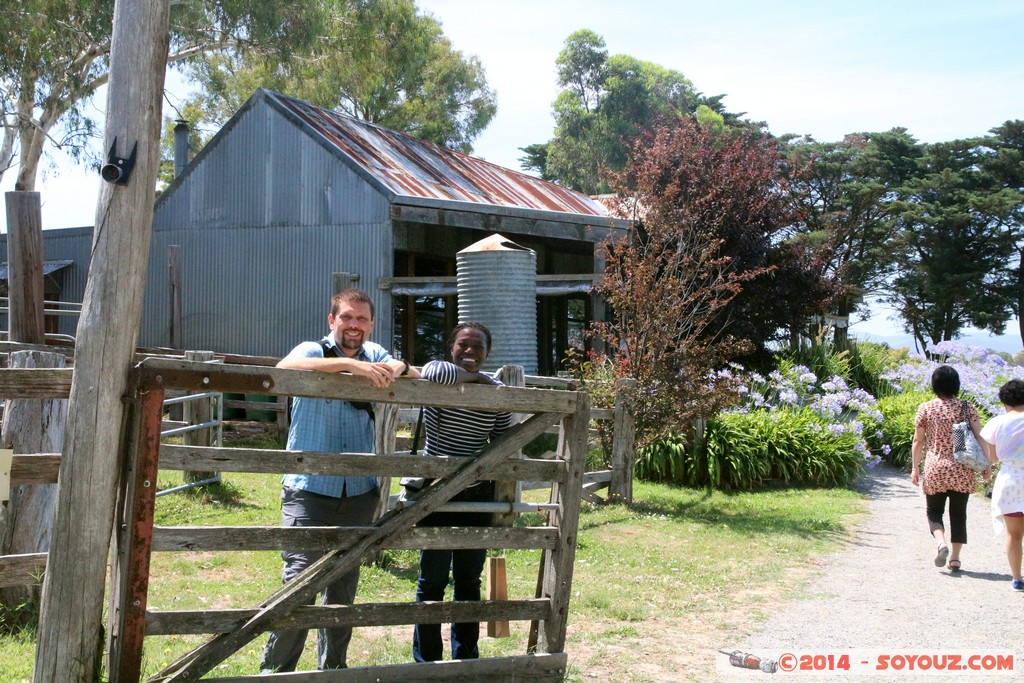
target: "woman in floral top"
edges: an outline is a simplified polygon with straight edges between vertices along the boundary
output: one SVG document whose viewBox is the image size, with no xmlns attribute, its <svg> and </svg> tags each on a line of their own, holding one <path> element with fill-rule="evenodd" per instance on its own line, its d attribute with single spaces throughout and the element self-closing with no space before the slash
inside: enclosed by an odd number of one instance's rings
<svg viewBox="0 0 1024 683">
<path fill-rule="evenodd" d="M 960 388 L 960 379 L 955 369 L 944 364 L 934 371 L 931 378 L 932 388 L 937 398 L 920 405 L 915 418 L 915 431 L 912 447 L 912 464 L 911 479 L 914 485 L 921 484 L 926 498 L 926 513 L 931 534 L 938 542 L 934 563 L 938 567 L 945 566 L 948 557 L 950 570 L 957 571 L 961 568 L 960 555 L 962 545 L 967 542 L 966 513 L 969 496 L 976 490 L 976 473 L 953 460 L 952 428 L 955 423 L 967 420 L 980 443 L 980 424 L 978 412 L 972 404 L 957 398 Z M 943 517 L 948 498 L 949 504 L 950 544 L 947 544 Z M 921 481 L 919 469 L 922 456 L 926 456 L 924 476 Z M 988 479 L 988 469 L 983 475 Z"/>
</svg>

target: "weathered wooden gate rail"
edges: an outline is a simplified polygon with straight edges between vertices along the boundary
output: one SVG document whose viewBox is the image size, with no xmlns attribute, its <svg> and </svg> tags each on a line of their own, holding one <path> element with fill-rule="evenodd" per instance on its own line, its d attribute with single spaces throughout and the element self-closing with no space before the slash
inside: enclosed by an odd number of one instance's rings
<svg viewBox="0 0 1024 683">
<path fill-rule="evenodd" d="M 275 627 L 364 626 L 465 621 L 527 620 L 536 623 L 536 654 L 436 665 L 399 665 L 303 674 L 301 680 L 343 681 L 354 680 L 561 680 L 566 672 L 564 646 L 589 418 L 589 396 L 580 392 L 469 385 L 446 387 L 420 380 L 400 380 L 387 389 L 371 389 L 362 378 L 253 366 L 214 365 L 150 358 L 139 364 L 132 389 L 124 496 L 124 515 L 119 524 L 111 603 L 109 670 L 111 683 L 139 680 L 143 640 L 146 635 L 209 633 L 214 637 L 155 675 L 154 681 L 195 681 L 254 638 Z M 159 430 L 163 392 L 172 389 L 236 392 L 501 410 L 532 415 L 495 441 L 479 458 L 470 460 L 402 455 L 344 454 L 160 445 Z M 436 480 L 414 504 L 386 513 L 374 526 L 354 528 L 163 528 L 152 525 L 157 468 L 281 473 L 286 472 L 427 476 Z M 470 548 L 535 548 L 543 551 L 537 595 L 526 599 L 464 603 L 362 603 L 351 606 L 316 607 L 305 604 L 317 591 L 383 548 Z M 146 610 L 151 551 L 277 549 L 285 547 L 330 549 L 326 556 L 253 609 L 159 612 Z M 552 481 L 552 511 L 545 526 L 528 528 L 415 528 L 415 524 L 477 479 Z M 557 460 L 535 461 L 510 458 L 529 441 L 560 421 L 564 436 Z"/>
</svg>

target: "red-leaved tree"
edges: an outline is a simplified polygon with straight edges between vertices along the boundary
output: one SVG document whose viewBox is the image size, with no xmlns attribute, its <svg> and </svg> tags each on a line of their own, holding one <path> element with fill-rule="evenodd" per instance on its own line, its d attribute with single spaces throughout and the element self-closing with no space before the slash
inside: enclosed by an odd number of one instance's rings
<svg viewBox="0 0 1024 683">
<path fill-rule="evenodd" d="M 638 380 L 633 400 L 638 422 L 638 442 L 642 445 L 668 433 L 685 429 L 695 417 L 711 417 L 735 399 L 735 385 L 716 372 L 729 360 L 750 359 L 790 324 L 804 323 L 808 314 L 819 311 L 830 291 L 807 262 L 805 253 L 784 243 L 785 230 L 793 223 L 774 142 L 756 130 L 702 126 L 689 117 L 663 120 L 635 143 L 628 168 L 613 179 L 619 213 L 634 218 L 636 227 L 630 239 L 606 246 L 607 269 L 602 291 L 614 312 L 614 320 L 595 329 L 617 356 L 618 374 Z"/>
</svg>

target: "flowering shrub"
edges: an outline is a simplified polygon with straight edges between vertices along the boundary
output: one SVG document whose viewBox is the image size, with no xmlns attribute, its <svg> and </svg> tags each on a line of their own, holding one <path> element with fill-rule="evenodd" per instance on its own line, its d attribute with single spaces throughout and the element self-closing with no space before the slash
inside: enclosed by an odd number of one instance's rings
<svg viewBox="0 0 1024 683">
<path fill-rule="evenodd" d="M 851 389 L 842 377 L 834 375 L 822 381 L 805 366 L 783 360 L 777 369 L 766 377 L 754 372 L 747 374 L 746 401 L 735 411 L 744 412 L 767 409 L 797 411 L 808 409 L 818 418 L 820 427 L 837 437 L 843 434 L 854 434 L 854 448 L 869 467 L 877 464 L 880 456 L 871 451 L 866 438 L 867 433 L 876 433 L 884 415 L 878 410 L 876 398 L 859 387 Z"/>
<path fill-rule="evenodd" d="M 1009 379 L 1024 379 L 1024 368 L 1008 364 L 1002 357 L 985 349 L 956 342 L 942 342 L 927 346 L 925 354 L 916 353 L 911 355 L 908 361 L 883 376 L 903 391 L 920 391 L 931 395 L 931 374 L 939 365 L 946 364 L 957 370 L 961 383 L 961 396 L 971 401 L 989 416 L 1002 413 L 1003 409 L 998 399 L 998 390 Z"/>
<path fill-rule="evenodd" d="M 708 422 L 703 439 L 691 447 L 685 438 L 677 437 L 662 441 L 640 451 L 636 471 L 640 477 L 725 489 L 750 489 L 773 481 L 793 485 L 835 486 L 848 484 L 865 465 L 872 467 L 889 448 L 882 440 L 879 426 L 884 419 L 872 395 L 859 388 L 851 388 L 843 377 L 835 374 L 822 381 L 806 366 L 782 359 L 777 370 L 766 376 L 733 365 L 719 373 L 723 378 L 740 383 L 741 406 L 727 410 Z M 868 436 L 872 437 L 876 452 L 869 446 Z"/>
</svg>

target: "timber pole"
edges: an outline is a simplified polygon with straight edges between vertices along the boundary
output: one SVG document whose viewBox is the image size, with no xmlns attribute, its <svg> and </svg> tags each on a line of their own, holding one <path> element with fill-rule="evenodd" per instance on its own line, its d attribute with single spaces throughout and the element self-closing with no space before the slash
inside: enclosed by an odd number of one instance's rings
<svg viewBox="0 0 1024 683">
<path fill-rule="evenodd" d="M 7 192 L 6 197 L 8 235 L 8 255 L 9 337 L 10 341 L 38 344 L 45 344 L 43 259 L 40 196 L 38 192 Z"/>
<path fill-rule="evenodd" d="M 126 161 L 134 154 L 134 168 L 126 174 L 127 162 L 104 167 L 104 179 L 98 199 L 92 255 L 77 338 L 75 365 L 59 476 L 57 508 L 47 572 L 45 576 L 34 673 L 36 682 L 66 681 L 95 683 L 100 680 L 104 629 L 102 619 L 106 572 L 121 465 L 122 427 L 127 380 L 137 340 L 149 250 L 159 152 L 161 104 L 169 42 L 168 29 L 169 0 L 115 0 L 103 151 Z"/>
</svg>

